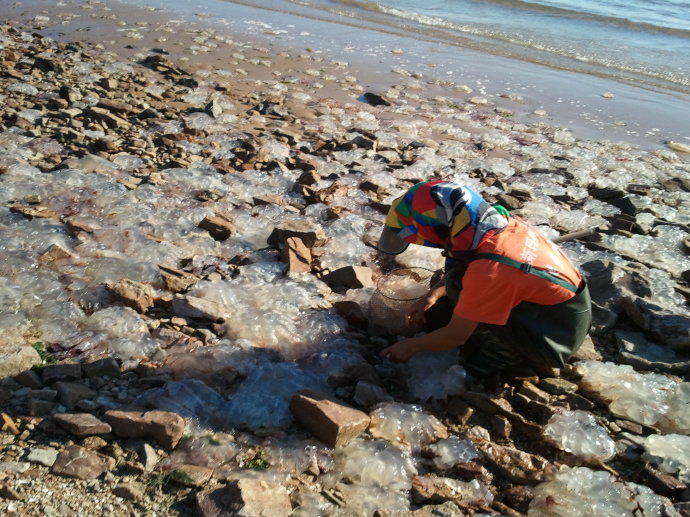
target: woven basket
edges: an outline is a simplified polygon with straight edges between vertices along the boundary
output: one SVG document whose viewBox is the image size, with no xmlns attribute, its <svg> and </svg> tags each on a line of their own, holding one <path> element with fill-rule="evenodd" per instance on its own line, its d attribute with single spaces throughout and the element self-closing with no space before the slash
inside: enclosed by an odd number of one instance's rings
<svg viewBox="0 0 690 517">
<path fill-rule="evenodd" d="M 369 332 L 378 335 L 396 335 L 409 336 L 415 334 L 419 329 L 410 326 L 406 320 L 406 315 L 416 301 L 424 297 L 431 287 L 434 271 L 424 268 L 413 267 L 398 269 L 380 278 L 377 283 L 377 289 L 370 299 L 368 310 Z"/>
</svg>

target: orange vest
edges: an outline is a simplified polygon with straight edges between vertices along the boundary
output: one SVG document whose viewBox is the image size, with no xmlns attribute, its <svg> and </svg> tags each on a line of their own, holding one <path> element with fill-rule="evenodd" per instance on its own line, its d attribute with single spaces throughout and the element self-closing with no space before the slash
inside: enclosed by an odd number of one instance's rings
<svg viewBox="0 0 690 517">
<path fill-rule="evenodd" d="M 506 324 L 512 309 L 524 301 L 543 305 L 554 305 L 571 299 L 582 282 L 580 273 L 560 248 L 520 219 L 512 218 L 507 227 L 501 232 L 493 236 L 476 249 L 476 258 L 470 262 L 462 279 L 462 288 L 454 312 L 460 317 L 477 322 L 500 325 Z M 536 276 L 540 271 L 554 276 L 556 281 Z M 501 257 L 509 260 L 513 265 L 500 262 Z M 514 266 L 524 265 L 522 269 Z"/>
</svg>

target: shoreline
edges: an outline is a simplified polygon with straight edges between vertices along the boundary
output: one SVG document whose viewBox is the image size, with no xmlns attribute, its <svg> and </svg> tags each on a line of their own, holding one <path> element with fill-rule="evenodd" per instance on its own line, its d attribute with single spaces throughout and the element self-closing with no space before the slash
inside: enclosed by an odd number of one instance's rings
<svg viewBox="0 0 690 517">
<path fill-rule="evenodd" d="M 333 47 L 347 37 L 342 28 L 327 22 L 301 27 L 307 20 L 292 16 L 215 0 L 207 0 L 204 4 L 193 6 L 184 5 L 171 9 L 135 6 L 121 1 L 96 4 L 93 9 L 83 10 L 78 18 L 52 26 L 39 32 L 60 40 L 75 39 L 93 43 L 109 41 L 108 49 L 129 58 L 158 47 L 190 66 L 207 69 L 232 69 L 233 58 L 228 59 L 224 43 L 216 41 L 219 47 L 189 52 L 195 45 L 192 30 L 202 32 L 213 31 L 211 41 L 225 38 L 233 41 L 245 38 L 252 47 L 263 47 L 267 52 L 255 53 L 255 59 L 269 58 L 273 61 L 270 68 L 258 66 L 249 71 L 244 80 L 276 78 L 275 72 L 304 71 L 309 60 L 320 66 L 334 62 L 358 78 L 343 87 L 322 80 L 324 96 L 333 96 L 344 102 L 357 103 L 358 91 L 350 86 L 383 95 L 389 88 L 406 89 L 417 93 L 420 101 L 437 99 L 448 104 L 461 104 L 474 97 L 484 97 L 494 107 L 510 111 L 514 121 L 526 124 L 544 124 L 569 130 L 580 140 L 596 140 L 627 143 L 648 151 L 665 148 L 670 140 L 690 145 L 690 139 L 682 113 L 688 105 L 682 94 L 661 93 L 578 73 L 562 71 L 463 49 L 451 56 L 438 45 L 419 42 L 425 49 L 408 52 L 406 47 L 415 41 L 365 32 L 362 42 L 343 47 L 338 54 Z M 7 12 L 22 13 L 26 20 L 39 9 L 50 17 L 70 12 L 81 4 L 74 2 L 61 6 L 46 6 L 44 1 L 30 1 L 15 7 L 0 7 L 0 16 L 7 16 Z M 239 11 L 231 24 L 222 10 L 216 20 L 206 11 L 200 13 L 207 5 Z M 165 26 L 176 28 L 175 41 L 156 42 Z M 268 21 L 263 26 L 256 17 L 268 13 Z M 158 0 L 140 0 L 152 5 Z M 678 154 L 685 161 L 690 155 Z M 133 31 L 139 39 L 128 37 Z M 109 11 L 98 13 L 105 6 Z"/>
</svg>

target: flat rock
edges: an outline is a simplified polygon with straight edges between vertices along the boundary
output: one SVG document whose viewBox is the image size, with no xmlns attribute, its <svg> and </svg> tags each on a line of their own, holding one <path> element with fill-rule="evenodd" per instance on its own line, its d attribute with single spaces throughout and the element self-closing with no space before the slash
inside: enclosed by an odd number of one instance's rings
<svg viewBox="0 0 690 517">
<path fill-rule="evenodd" d="M 288 517 L 292 512 L 292 506 L 286 489 L 280 485 L 256 479 L 241 479 L 232 482 L 221 488 L 203 491 L 197 494 L 197 505 L 201 517 L 239 516 L 246 517 Z"/>
<path fill-rule="evenodd" d="M 206 216 L 198 225 L 199 228 L 207 230 L 214 239 L 218 241 L 224 241 L 237 231 L 237 229 L 233 222 L 221 216 L 216 215 L 214 216 Z"/>
<path fill-rule="evenodd" d="M 94 398 L 97 394 L 96 391 L 82 384 L 70 382 L 59 381 L 54 384 L 54 388 L 58 393 L 59 401 L 68 408 L 72 408 L 80 401 Z"/>
<path fill-rule="evenodd" d="M 183 292 L 188 290 L 198 282 L 199 278 L 193 274 L 175 269 L 159 265 L 160 272 L 167 289 L 173 292 Z"/>
<path fill-rule="evenodd" d="M 577 384 L 571 382 L 560 378 L 547 378 L 539 380 L 538 387 L 547 392 L 553 395 L 561 395 L 575 392 L 578 388 Z"/>
<path fill-rule="evenodd" d="M 177 294 L 172 302 L 173 311 L 176 316 L 203 319 L 215 322 L 221 322 L 225 320 L 227 311 L 220 303 L 189 295 L 181 295 Z"/>
<path fill-rule="evenodd" d="M 45 384 L 51 384 L 58 381 L 70 381 L 77 380 L 82 378 L 82 372 L 81 365 L 77 363 L 63 363 L 61 364 L 49 365 L 43 368 L 41 372 L 44 385 Z"/>
<path fill-rule="evenodd" d="M 267 239 L 267 243 L 271 246 L 278 248 L 283 246 L 289 237 L 296 237 L 302 240 L 302 241 L 307 248 L 312 248 L 320 240 L 325 238 L 323 231 L 308 221 L 304 220 L 287 221 L 275 227 Z"/>
<path fill-rule="evenodd" d="M 288 271 L 294 273 L 307 273 L 311 271 L 311 266 L 312 256 L 311 251 L 299 237 L 290 237 L 285 240 L 285 245 L 281 251 L 282 259 L 288 266 Z"/>
<path fill-rule="evenodd" d="M 82 368 L 87 377 L 91 378 L 96 377 L 119 377 L 121 373 L 120 365 L 117 359 L 110 357 L 105 358 L 82 364 Z"/>
<path fill-rule="evenodd" d="M 38 262 L 45 265 L 58 260 L 66 259 L 74 257 L 74 255 L 57 244 L 52 244 L 41 253 L 38 257 Z"/>
<path fill-rule="evenodd" d="M 450 501 L 448 501 L 439 505 L 426 505 L 416 510 L 405 511 L 399 510 L 400 511 L 378 510 L 374 513 L 374 517 L 465 517 L 467 514 L 456 505 Z"/>
<path fill-rule="evenodd" d="M 154 292 L 151 285 L 133 281 L 128 279 L 122 279 L 115 283 L 106 284 L 106 288 L 115 296 L 116 300 L 133 309 L 140 313 L 146 313 L 154 304 Z"/>
<path fill-rule="evenodd" d="M 55 474 L 76 478 L 84 480 L 97 478 L 104 473 L 112 470 L 115 466 L 116 461 L 112 458 L 84 448 L 77 445 L 72 445 L 60 452 L 52 468 L 52 472 Z"/>
<path fill-rule="evenodd" d="M 34 448 L 28 453 L 26 458 L 30 463 L 39 464 L 49 468 L 53 466 L 56 461 L 59 454 L 58 450 L 51 448 L 46 448 L 38 447 Z"/>
<path fill-rule="evenodd" d="M 123 438 L 144 438 L 149 437 L 154 439 L 162 446 L 167 449 L 172 449 L 178 444 L 184 433 L 186 424 L 184 419 L 175 413 L 155 410 L 146 412 L 110 410 L 104 414 L 104 419 L 112 428 L 114 434 Z"/>
<path fill-rule="evenodd" d="M 290 408 L 296 419 L 302 426 L 330 447 L 337 447 L 345 445 L 357 436 L 366 430 L 370 422 L 370 417 L 365 413 L 356 409 L 349 407 L 325 394 L 310 390 L 302 390 L 291 397 Z"/>
<path fill-rule="evenodd" d="M 668 346 L 677 351 L 690 351 L 690 316 L 686 314 L 675 314 L 641 298 L 631 297 L 626 297 L 623 301 L 625 312 L 638 327 L 647 332 L 658 342 Z"/>
<path fill-rule="evenodd" d="M 476 486 L 470 483 L 451 478 L 441 477 L 430 475 L 417 476 L 412 479 L 412 498 L 418 503 L 426 502 L 439 503 L 450 501 L 461 507 L 480 507 L 491 503 L 493 498 L 488 490 L 482 493 L 476 490 Z"/>
<path fill-rule="evenodd" d="M 554 468 L 545 458 L 512 448 L 485 441 L 479 441 L 476 445 L 484 454 L 487 460 L 506 477 L 513 482 L 527 484 L 535 484 L 544 480 L 547 473 Z"/>
<path fill-rule="evenodd" d="M 54 420 L 64 429 L 75 436 L 85 436 L 105 434 L 111 432 L 111 426 L 89 413 L 63 413 L 54 415 Z"/>
<path fill-rule="evenodd" d="M 373 277 L 373 273 L 371 269 L 365 266 L 347 266 L 338 269 L 324 276 L 323 280 L 331 287 L 360 288 L 367 288 L 374 286 Z"/>
<path fill-rule="evenodd" d="M 14 205 L 9 208 L 10 212 L 20 214 L 29 220 L 34 219 L 50 219 L 59 220 L 59 214 L 47 208 L 42 206 L 20 205 Z"/>
</svg>

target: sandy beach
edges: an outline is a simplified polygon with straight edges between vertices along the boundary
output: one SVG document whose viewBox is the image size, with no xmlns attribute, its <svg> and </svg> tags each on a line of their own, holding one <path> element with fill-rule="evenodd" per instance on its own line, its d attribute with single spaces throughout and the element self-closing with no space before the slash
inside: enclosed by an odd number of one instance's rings
<svg viewBox="0 0 690 517">
<path fill-rule="evenodd" d="M 575 517 L 581 505 L 612 504 L 627 516 L 690 515 L 688 444 L 690 252 L 690 150 L 676 97 L 666 103 L 633 87 L 594 82 L 583 86 L 568 75 L 550 74 L 542 90 L 498 87 L 502 61 L 483 55 L 475 67 L 487 66 L 486 82 L 434 79 L 436 65 L 405 62 L 406 49 L 378 41 L 373 62 L 344 49 L 342 55 L 319 45 L 327 24 L 307 31 L 274 13 L 289 30 L 283 34 L 275 20 L 233 32 L 187 4 L 179 19 L 161 10 L 108 2 L 28 1 L 0 5 L 0 253 L 0 304 L 0 514 L 23 516 L 218 516 L 231 507 L 242 515 L 425 517 L 429 515 L 551 515 L 554 502 Z M 590 339 L 564 368 L 489 379 L 467 379 L 455 351 L 394 366 L 377 353 L 398 338 L 375 326 L 370 303 L 378 280 L 393 267 L 441 267 L 439 255 L 411 249 L 390 263 L 373 249 L 389 203 L 411 185 L 434 177 L 465 183 L 534 225 L 549 238 L 567 235 L 564 248 L 588 278 L 596 311 Z M 671 124 L 661 130 L 653 117 L 668 111 Z"/>
</svg>

